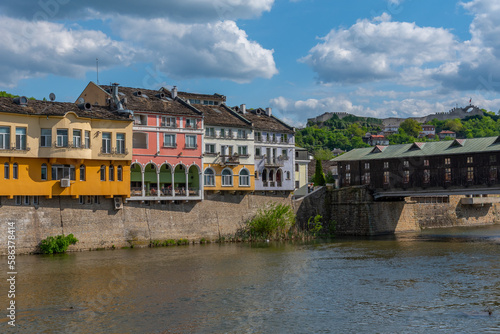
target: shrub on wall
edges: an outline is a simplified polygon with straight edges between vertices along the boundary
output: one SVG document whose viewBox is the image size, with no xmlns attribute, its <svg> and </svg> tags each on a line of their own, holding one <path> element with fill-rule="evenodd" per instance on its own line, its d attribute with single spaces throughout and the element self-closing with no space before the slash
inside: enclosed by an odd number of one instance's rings
<svg viewBox="0 0 500 334">
<path fill-rule="evenodd" d="M 247 228 L 252 239 L 265 238 L 277 239 L 286 237 L 287 234 L 292 226 L 295 222 L 295 215 L 290 205 L 276 204 L 271 204 L 267 209 L 259 211 L 255 218 L 248 222 Z"/>
<path fill-rule="evenodd" d="M 70 234 L 66 236 L 62 235 L 59 235 L 55 237 L 50 236 L 45 239 L 41 241 L 40 247 L 41 251 L 45 254 L 62 253 L 66 252 L 69 245 L 74 245 L 79 241 L 72 235 L 74 234 Z"/>
</svg>

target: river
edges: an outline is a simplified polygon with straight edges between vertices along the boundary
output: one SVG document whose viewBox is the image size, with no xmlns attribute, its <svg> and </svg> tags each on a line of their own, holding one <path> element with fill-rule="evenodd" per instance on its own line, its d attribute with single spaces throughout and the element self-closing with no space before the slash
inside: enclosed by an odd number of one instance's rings
<svg viewBox="0 0 500 334">
<path fill-rule="evenodd" d="M 346 238 L 310 243 L 213 244 L 141 249 L 127 249 L 72 253 L 52 256 L 42 255 L 18 256 L 16 291 L 16 328 L 9 328 L 5 316 L 0 322 L 0 333 L 27 333 L 500 333 L 500 225 L 490 227 L 431 230 L 422 233 L 370 238 Z M 2 283 L 2 305 L 7 306 L 7 287 Z M 5 276 L 7 258 L 0 257 Z"/>
</svg>

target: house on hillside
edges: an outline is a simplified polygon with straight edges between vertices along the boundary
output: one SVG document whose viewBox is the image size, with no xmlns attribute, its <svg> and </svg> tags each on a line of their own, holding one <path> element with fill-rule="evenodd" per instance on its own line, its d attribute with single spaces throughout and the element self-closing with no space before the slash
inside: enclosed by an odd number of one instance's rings
<svg viewBox="0 0 500 334">
<path fill-rule="evenodd" d="M 439 133 L 439 138 L 442 139 L 447 138 L 445 137 L 456 138 L 456 133 L 452 131 L 446 130 L 444 130 Z"/>
<path fill-rule="evenodd" d="M 370 135 L 367 139 L 367 143 L 371 146 L 382 145 L 389 145 L 389 140 L 383 135 Z"/>
</svg>

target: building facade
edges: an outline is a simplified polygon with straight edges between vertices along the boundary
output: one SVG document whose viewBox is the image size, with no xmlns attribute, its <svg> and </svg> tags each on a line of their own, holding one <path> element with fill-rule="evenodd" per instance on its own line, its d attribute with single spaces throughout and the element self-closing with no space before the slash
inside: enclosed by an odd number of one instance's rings
<svg viewBox="0 0 500 334">
<path fill-rule="evenodd" d="M 39 195 L 48 198 L 56 196 L 69 196 L 80 200 L 81 204 L 91 201 L 98 200 L 98 196 L 126 198 L 130 195 L 130 163 L 132 159 L 132 121 L 128 115 L 110 111 L 106 108 L 93 107 L 89 104 L 79 104 L 30 100 L 24 97 L 14 98 L 0 98 L 0 162 L 2 169 L 0 196 L 16 197 L 16 204 L 37 204 Z"/>
<path fill-rule="evenodd" d="M 295 160 L 294 164 L 295 176 L 294 180 L 295 184 L 295 188 L 294 195 L 297 196 L 305 196 L 308 192 L 308 172 L 309 174 L 308 168 L 309 164 L 312 159 L 312 157 L 306 148 L 295 147 Z"/>
<path fill-rule="evenodd" d="M 202 150 L 203 136 L 203 117 L 201 112 L 194 107 L 177 96 L 177 91 L 167 92 L 163 89 L 157 91 L 137 88 L 112 86 L 100 86 L 90 83 L 80 96 L 87 101 L 104 102 L 118 109 L 129 110 L 133 115 L 134 120 L 133 129 L 133 148 L 132 163 L 130 168 L 131 176 L 131 181 L 130 185 L 131 193 L 130 201 L 199 200 L 203 198 Z"/>
</svg>

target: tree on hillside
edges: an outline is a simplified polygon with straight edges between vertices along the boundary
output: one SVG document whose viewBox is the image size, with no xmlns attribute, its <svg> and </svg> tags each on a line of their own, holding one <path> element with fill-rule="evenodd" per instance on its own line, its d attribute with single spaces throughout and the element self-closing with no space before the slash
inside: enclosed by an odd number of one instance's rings
<svg viewBox="0 0 500 334">
<path fill-rule="evenodd" d="M 400 129 L 402 129 L 406 135 L 417 138 L 422 129 L 421 125 L 415 120 L 410 118 L 403 121 L 400 125 Z"/>
<path fill-rule="evenodd" d="M 445 121 L 443 128 L 457 133 L 461 131 L 463 126 L 461 120 L 457 118 L 455 119 L 450 119 Z"/>
<path fill-rule="evenodd" d="M 319 149 L 314 152 L 314 156 L 315 160 L 321 160 L 319 161 L 326 160 L 330 160 L 334 158 L 334 156 L 332 152 L 330 150 L 326 149 Z"/>
<path fill-rule="evenodd" d="M 313 177 L 313 182 L 315 186 L 324 186 L 326 183 L 325 175 L 322 169 L 322 160 L 316 160 L 316 164 L 315 173 Z"/>
</svg>

